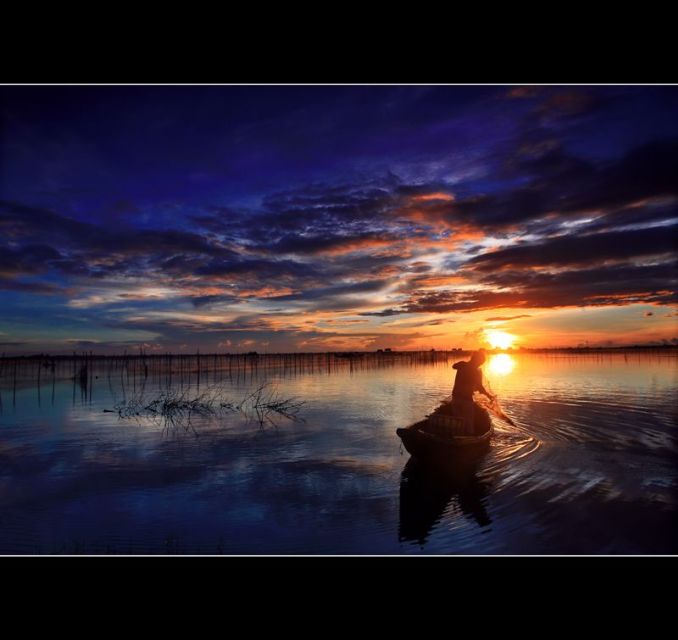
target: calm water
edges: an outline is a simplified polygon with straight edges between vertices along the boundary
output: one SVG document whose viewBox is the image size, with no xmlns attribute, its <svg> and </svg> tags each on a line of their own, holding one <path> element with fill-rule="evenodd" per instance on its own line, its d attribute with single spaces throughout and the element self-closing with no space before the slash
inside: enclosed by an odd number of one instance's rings
<svg viewBox="0 0 678 640">
<path fill-rule="evenodd" d="M 36 385 L 22 382 L 16 390 L 3 386 L 0 422 L 0 553 L 178 553 L 331 554 L 678 553 L 678 471 L 677 416 L 678 360 L 674 355 L 620 354 L 591 356 L 539 355 L 495 356 L 483 369 L 517 428 L 495 421 L 496 433 L 488 452 L 442 473 L 419 467 L 402 451 L 394 429 L 420 419 L 451 391 L 453 362 L 333 371 L 259 371 L 256 376 L 220 376 L 225 397 L 238 401 L 265 379 L 282 395 L 303 398 L 302 422 L 278 421 L 278 426 L 261 426 L 239 414 L 193 420 L 193 429 L 169 428 L 156 419 L 124 419 L 105 411 L 124 398 L 140 393 L 141 381 L 99 372 L 85 394 L 69 380 L 43 380 L 39 396 Z M 168 381 L 149 376 L 144 392 L 149 399 Z"/>
</svg>

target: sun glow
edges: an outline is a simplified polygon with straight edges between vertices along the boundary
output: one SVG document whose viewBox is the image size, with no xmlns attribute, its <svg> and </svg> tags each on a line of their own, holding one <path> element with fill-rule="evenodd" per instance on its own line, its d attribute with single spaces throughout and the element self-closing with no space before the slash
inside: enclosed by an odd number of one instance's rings
<svg viewBox="0 0 678 640">
<path fill-rule="evenodd" d="M 507 354 L 495 354 L 490 357 L 488 364 L 488 370 L 493 374 L 502 376 L 507 375 L 512 372 L 515 366 L 515 362 L 514 358 Z"/>
<path fill-rule="evenodd" d="M 516 339 L 516 336 L 506 332 L 493 329 L 485 330 L 485 339 L 493 349 L 506 349 L 512 346 Z"/>
</svg>

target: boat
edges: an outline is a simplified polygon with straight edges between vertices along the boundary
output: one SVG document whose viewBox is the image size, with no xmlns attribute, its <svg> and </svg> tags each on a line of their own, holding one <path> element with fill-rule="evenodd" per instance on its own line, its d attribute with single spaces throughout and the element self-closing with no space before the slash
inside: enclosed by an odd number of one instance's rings
<svg viewBox="0 0 678 640">
<path fill-rule="evenodd" d="M 405 448 L 412 456 L 420 458 L 443 457 L 462 451 L 481 449 L 488 445 L 493 433 L 493 425 L 488 413 L 483 408 L 476 405 L 476 431 L 481 431 L 480 435 L 458 435 L 452 433 L 455 427 L 459 426 L 460 418 L 449 414 L 446 410 L 446 405 L 442 404 L 435 412 L 424 419 L 405 428 L 398 428 L 396 432 Z"/>
</svg>

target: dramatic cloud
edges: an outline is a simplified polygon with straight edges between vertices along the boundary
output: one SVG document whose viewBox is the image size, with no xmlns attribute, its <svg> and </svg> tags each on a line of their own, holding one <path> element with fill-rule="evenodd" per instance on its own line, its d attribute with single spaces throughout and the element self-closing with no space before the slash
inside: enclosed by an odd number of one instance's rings
<svg viewBox="0 0 678 640">
<path fill-rule="evenodd" d="M 672 316 L 645 308 L 676 304 L 678 229 L 678 91 L 671 87 L 398 87 L 250 88 L 242 87 L 144 88 L 21 88 L 0 87 L 5 154 L 0 212 L 0 297 L 3 305 L 2 332 L 10 342 L 39 346 L 30 333 L 58 333 L 62 344 L 116 348 L 144 342 L 167 349 L 185 347 L 295 349 L 418 347 L 477 337 L 482 323 L 532 318 L 529 309 L 556 310 L 571 307 L 629 309 L 629 318 L 652 317 L 668 340 Z M 92 107 L 86 119 L 74 105 L 84 97 Z"/>
<path fill-rule="evenodd" d="M 537 242 L 521 244 L 504 249 L 483 254 L 470 259 L 466 264 L 469 269 L 482 272 L 488 272 L 510 268 L 528 268 L 552 266 L 586 265 L 608 261 L 626 260 L 673 253 L 678 247 L 678 225 L 630 231 L 619 231 L 586 235 L 578 233 L 561 237 L 550 238 Z"/>
<path fill-rule="evenodd" d="M 531 315 L 527 314 L 519 314 L 521 315 L 507 316 L 501 316 L 486 318 L 485 320 L 486 322 L 501 321 L 507 321 L 521 318 L 532 317 Z"/>
</svg>

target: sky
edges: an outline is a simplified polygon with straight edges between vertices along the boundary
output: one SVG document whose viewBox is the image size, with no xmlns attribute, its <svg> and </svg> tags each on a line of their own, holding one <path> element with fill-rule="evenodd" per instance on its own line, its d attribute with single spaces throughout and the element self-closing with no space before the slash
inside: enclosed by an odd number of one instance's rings
<svg viewBox="0 0 678 640">
<path fill-rule="evenodd" d="M 277 352 L 341 350 L 478 348 L 508 333 L 513 347 L 620 346 L 634 344 L 678 344 L 677 248 L 678 196 L 678 86 L 0 86 L 0 350 L 6 353 L 163 351 Z"/>
</svg>

